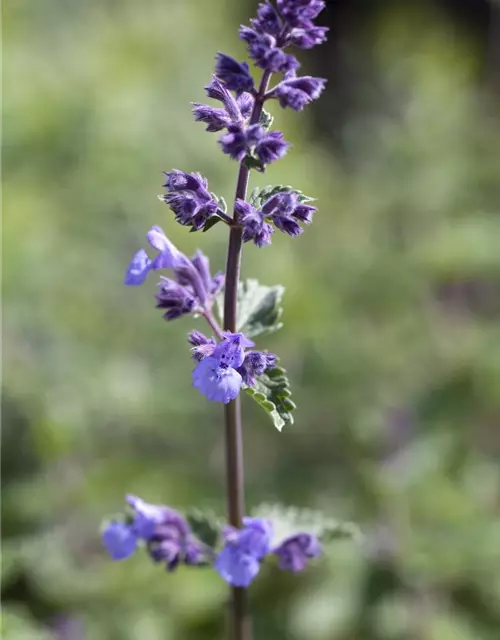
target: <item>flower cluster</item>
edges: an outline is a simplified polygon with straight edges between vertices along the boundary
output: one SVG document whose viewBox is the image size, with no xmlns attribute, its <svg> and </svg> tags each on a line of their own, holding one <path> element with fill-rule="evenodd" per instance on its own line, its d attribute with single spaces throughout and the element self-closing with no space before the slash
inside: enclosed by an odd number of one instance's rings
<svg viewBox="0 0 500 640">
<path fill-rule="evenodd" d="M 208 181 L 198 173 L 186 173 L 175 169 L 169 172 L 165 172 L 167 179 L 163 186 L 167 189 L 167 193 L 158 197 L 163 201 L 168 204 L 174 213 L 176 221 L 185 226 L 191 226 L 193 230 L 201 230 L 209 219 L 216 215 L 219 210 L 219 203 L 213 194 L 208 191 Z"/>
<path fill-rule="evenodd" d="M 291 236 L 298 236 L 303 230 L 299 223 L 308 224 L 312 222 L 312 217 L 316 208 L 304 202 L 300 194 L 293 190 L 279 191 L 265 200 L 258 209 L 248 202 L 241 200 L 236 200 L 235 207 L 239 222 L 243 228 L 243 239 L 246 243 L 251 240 L 259 247 L 270 244 L 274 229 L 271 222 L 281 231 Z"/>
<path fill-rule="evenodd" d="M 177 249 L 167 237 L 161 228 L 154 226 L 147 234 L 148 243 L 159 253 L 151 260 L 142 248 L 135 254 L 127 270 L 124 281 L 126 285 L 139 285 L 143 283 L 150 271 L 169 269 L 173 271 L 175 280 L 160 276 L 156 298 L 158 308 L 165 309 L 164 318 L 169 321 L 182 315 L 209 309 L 215 296 L 219 293 L 224 283 L 224 277 L 222 273 L 217 273 L 213 278 L 210 273 L 208 258 L 200 250 L 190 259 Z"/>
<path fill-rule="evenodd" d="M 234 399 L 238 394 L 243 384 L 250 386 L 255 386 L 255 377 L 263 374 L 266 369 L 276 366 L 277 356 L 270 353 L 244 350 L 255 345 L 241 333 L 223 332 L 223 340 L 217 344 L 213 338 L 209 339 L 197 331 L 189 334 L 189 341 L 192 346 L 192 356 L 198 363 L 193 372 L 193 385 L 210 400 L 227 403 Z"/>
<path fill-rule="evenodd" d="M 129 557 L 134 553 L 141 542 L 145 544 L 151 558 L 156 562 L 164 562 L 168 570 L 172 571 L 181 563 L 191 566 L 206 564 L 210 558 L 211 550 L 194 537 L 186 520 L 176 511 L 168 507 L 152 505 L 132 495 L 127 495 L 126 500 L 133 511 L 133 516 L 126 522 L 115 520 L 107 525 L 102 534 L 103 543 L 111 557 L 115 560 L 121 560 Z"/>
<path fill-rule="evenodd" d="M 256 89 L 247 63 L 238 61 L 223 53 L 218 53 L 213 81 L 205 88 L 207 96 L 222 103 L 223 107 L 214 107 L 200 103 L 193 103 L 193 113 L 196 120 L 207 124 L 206 130 L 212 132 L 228 130 L 218 139 L 223 152 L 239 162 L 248 157 L 253 159 L 261 169 L 284 156 L 289 146 L 280 131 L 269 131 L 260 117 L 253 118 L 254 113 L 258 116 L 262 101 L 276 98 L 281 107 L 301 111 L 305 105 L 319 97 L 325 87 L 325 79 L 308 76 L 297 77 L 297 70 L 300 65 L 296 57 L 284 50 L 291 46 L 308 49 L 325 41 L 327 28 L 314 25 L 313 21 L 324 7 L 324 2 L 319 0 L 280 0 L 276 9 L 270 2 L 260 3 L 256 18 L 251 21 L 251 26 L 240 26 L 240 38 L 248 44 L 249 55 L 256 65 L 266 72 L 261 87 Z M 284 74 L 282 81 L 268 91 L 268 83 L 272 73 Z"/>
<path fill-rule="evenodd" d="M 133 516 L 126 522 L 116 520 L 107 524 L 102 533 L 103 544 L 113 560 L 122 560 L 131 556 L 142 541 L 152 561 L 165 563 L 167 570 L 172 571 L 181 563 L 190 566 L 205 566 L 209 563 L 229 585 L 240 587 L 248 587 L 257 575 L 266 556 L 273 555 L 277 557 L 279 568 L 294 572 L 300 572 L 306 567 L 309 560 L 319 556 L 322 550 L 319 540 L 315 535 L 303 532 L 297 533 L 273 544 L 273 528 L 270 521 L 260 518 L 247 517 L 243 519 L 243 529 L 237 529 L 228 525 L 222 529 L 223 547 L 218 551 L 196 539 L 186 520 L 176 511 L 169 507 L 149 504 L 130 494 L 126 499 L 133 511 Z"/>
</svg>

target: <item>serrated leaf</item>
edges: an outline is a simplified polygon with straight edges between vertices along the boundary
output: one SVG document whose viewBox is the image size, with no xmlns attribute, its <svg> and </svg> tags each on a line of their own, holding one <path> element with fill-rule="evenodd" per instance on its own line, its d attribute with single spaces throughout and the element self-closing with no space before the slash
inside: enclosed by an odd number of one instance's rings
<svg viewBox="0 0 500 640">
<path fill-rule="evenodd" d="M 264 503 L 252 510 L 252 516 L 270 520 L 273 525 L 273 545 L 277 545 L 286 538 L 302 532 L 306 532 L 316 535 L 324 544 L 344 538 L 359 538 L 361 534 L 356 525 L 349 522 L 339 522 L 320 511 L 279 504 Z"/>
<path fill-rule="evenodd" d="M 263 109 L 259 120 L 259 124 L 267 131 L 269 131 L 272 126 L 274 119 L 274 118 L 271 113 L 268 112 L 264 109 Z"/>
<path fill-rule="evenodd" d="M 239 283 L 238 294 L 238 307 L 237 330 L 243 332 L 248 338 L 277 331 L 283 326 L 279 321 L 282 314 L 282 300 L 285 289 L 280 285 L 269 286 L 260 284 L 256 279 L 249 279 Z"/>
<path fill-rule="evenodd" d="M 291 413 L 296 407 L 295 403 L 290 399 L 291 393 L 289 385 L 289 381 L 286 375 L 286 370 L 278 366 L 266 370 L 263 375 L 258 377 L 254 386 L 245 388 L 246 393 L 252 397 L 269 415 L 275 427 L 280 431 L 287 425 L 293 424 L 293 417 Z"/>
<path fill-rule="evenodd" d="M 212 549 L 216 547 L 219 539 L 221 528 L 221 522 L 214 512 L 210 511 L 206 511 L 199 509 L 191 509 L 186 514 L 186 518 L 195 536 L 202 542 Z"/>
<path fill-rule="evenodd" d="M 221 196 L 217 197 L 216 197 L 219 207 L 223 212 L 223 213 L 227 213 L 227 204 L 225 199 Z"/>
<path fill-rule="evenodd" d="M 211 228 L 217 224 L 222 220 L 219 216 L 215 215 L 213 216 L 212 216 L 207 220 L 202 228 L 202 232 L 204 233 L 211 229 Z"/>
<path fill-rule="evenodd" d="M 262 173 L 265 172 L 265 165 L 262 164 L 259 159 L 249 154 L 247 154 L 243 160 L 244 166 L 250 170 L 254 169 Z"/>
</svg>

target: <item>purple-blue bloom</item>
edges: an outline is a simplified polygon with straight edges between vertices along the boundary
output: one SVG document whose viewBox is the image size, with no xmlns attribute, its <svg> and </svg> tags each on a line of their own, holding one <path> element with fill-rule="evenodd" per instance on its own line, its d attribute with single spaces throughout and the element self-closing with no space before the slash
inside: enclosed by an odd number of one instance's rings
<svg viewBox="0 0 500 640">
<path fill-rule="evenodd" d="M 167 189 L 167 193 L 159 198 L 167 203 L 175 214 L 175 218 L 180 224 L 190 226 L 195 230 L 200 230 L 211 216 L 215 215 L 219 208 L 218 202 L 208 190 L 208 184 L 206 179 L 198 173 L 191 174 L 174 169 L 169 172 L 165 172 L 167 179 L 163 186 Z"/>
<path fill-rule="evenodd" d="M 185 255 L 176 248 L 170 240 L 169 241 L 161 228 L 154 225 L 147 234 L 147 239 L 150 245 L 159 252 L 152 261 L 143 249 L 139 250 L 134 256 L 127 270 L 124 282 L 127 285 L 141 285 L 150 270 L 167 269 L 180 269 L 185 268 L 189 261 Z"/>
<path fill-rule="evenodd" d="M 265 222 L 265 218 L 262 212 L 256 209 L 249 203 L 242 200 L 236 200 L 235 205 L 235 211 L 238 221 L 243 227 L 243 241 L 246 242 L 253 240 L 256 246 L 260 247 L 271 244 L 271 236 L 274 232 L 273 228 L 269 223 Z"/>
<path fill-rule="evenodd" d="M 303 76 L 301 77 L 289 77 L 278 84 L 273 91 L 273 95 L 277 98 L 280 104 L 283 108 L 289 107 L 296 111 L 300 111 L 310 102 L 318 98 L 321 94 L 325 86 L 326 80 L 309 76 Z"/>
<path fill-rule="evenodd" d="M 243 381 L 241 374 L 236 370 L 243 364 L 245 357 L 245 348 L 253 346 L 253 343 L 240 333 L 225 332 L 223 340 L 217 344 L 211 353 L 199 361 L 193 372 L 193 386 L 209 399 L 226 404 L 238 396 Z M 206 347 L 208 343 L 201 345 L 195 345 L 194 357 L 198 360 L 203 353 L 198 347 L 202 346 Z M 197 341 L 202 334 L 196 336 Z"/>
<path fill-rule="evenodd" d="M 265 134 L 255 146 L 255 153 L 262 165 L 270 164 L 271 163 L 282 158 L 286 153 L 290 145 L 285 141 L 281 132 L 277 131 L 273 131 Z"/>
<path fill-rule="evenodd" d="M 254 377 L 263 375 L 267 369 L 272 368 L 276 365 L 278 359 L 276 355 L 271 353 L 256 351 L 250 351 L 245 354 L 245 358 L 243 364 L 238 369 L 238 371 L 242 377 L 243 381 L 246 385 L 251 387 L 255 385 L 256 381 Z"/>
<path fill-rule="evenodd" d="M 247 92 L 252 92 L 254 89 L 254 82 L 249 70 L 248 64 L 245 62 L 239 63 L 233 58 L 225 54 L 219 52 L 216 59 L 215 75 L 224 82 L 228 89 L 238 93 Z"/>
<path fill-rule="evenodd" d="M 107 525 L 102 534 L 102 541 L 107 551 L 113 560 L 121 560 L 130 557 L 135 551 L 137 547 L 137 535 L 129 525 L 121 522 L 113 521 Z"/>
<path fill-rule="evenodd" d="M 234 587 L 248 587 L 260 570 L 260 562 L 269 551 L 272 531 L 272 527 L 268 521 L 257 518 L 243 518 L 244 529 L 237 529 L 227 526 L 224 531 L 225 545 L 217 557 L 214 566 L 224 580 Z"/>
<path fill-rule="evenodd" d="M 286 539 L 276 548 L 271 552 L 278 556 L 278 564 L 281 569 L 296 572 L 302 571 L 306 566 L 309 560 L 319 556 L 322 551 L 320 543 L 318 539 L 315 535 L 307 533 L 299 533 Z"/>
</svg>

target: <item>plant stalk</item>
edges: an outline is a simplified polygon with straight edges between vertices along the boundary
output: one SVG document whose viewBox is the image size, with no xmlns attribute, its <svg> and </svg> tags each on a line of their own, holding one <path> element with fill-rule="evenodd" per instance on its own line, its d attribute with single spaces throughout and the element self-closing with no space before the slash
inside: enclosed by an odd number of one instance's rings
<svg viewBox="0 0 500 640">
<path fill-rule="evenodd" d="M 244 491 L 244 473 L 243 446 L 240 396 L 225 406 L 225 448 L 228 521 L 230 525 L 240 528 L 245 514 Z M 237 324 L 237 300 L 240 271 L 243 229 L 236 225 L 230 228 L 226 270 L 224 305 L 224 329 L 235 333 Z M 230 640 L 252 640 L 251 620 L 248 609 L 248 597 L 246 588 L 233 587 L 231 591 L 230 618 Z M 253 109 L 250 119 L 249 125 L 258 123 L 262 112 L 266 92 L 271 74 L 266 71 L 262 77 L 259 89 L 256 95 Z M 239 169 L 235 199 L 246 200 L 249 177 L 249 170 L 242 161 Z"/>
</svg>

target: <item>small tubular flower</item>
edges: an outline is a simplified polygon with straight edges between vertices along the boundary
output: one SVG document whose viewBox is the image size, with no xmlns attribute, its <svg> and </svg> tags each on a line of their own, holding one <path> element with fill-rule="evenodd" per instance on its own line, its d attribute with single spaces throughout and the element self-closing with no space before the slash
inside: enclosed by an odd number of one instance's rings
<svg viewBox="0 0 500 640">
<path fill-rule="evenodd" d="M 300 77 L 295 77 L 284 80 L 275 87 L 273 93 L 283 108 L 290 108 L 296 111 L 300 111 L 309 103 L 319 97 L 324 89 L 326 80 L 309 76 L 304 76 Z"/>
<path fill-rule="evenodd" d="M 191 174 L 174 169 L 169 172 L 165 172 L 167 179 L 163 186 L 167 189 L 167 193 L 159 198 L 169 205 L 175 215 L 176 221 L 183 225 L 191 226 L 195 230 L 201 229 L 209 218 L 213 216 L 218 210 L 218 202 L 208 190 L 208 184 L 206 179 L 198 173 Z"/>
<path fill-rule="evenodd" d="M 309 224 L 312 220 L 312 215 L 316 211 L 315 207 L 301 203 L 299 196 L 296 191 L 283 191 L 276 194 L 263 203 L 262 208 L 263 215 L 274 223 L 277 228 L 291 236 L 295 236 L 300 235 L 303 231 L 299 223 Z"/>
<path fill-rule="evenodd" d="M 102 534 L 102 541 L 108 553 L 113 560 L 121 560 L 130 557 L 135 551 L 137 547 L 137 536 L 130 526 L 121 522 L 113 521 L 107 525 Z"/>
<path fill-rule="evenodd" d="M 237 529 L 227 526 L 224 531 L 225 545 L 215 560 L 214 567 L 225 581 L 232 586 L 241 587 L 248 587 L 260 570 L 260 562 L 269 551 L 272 529 L 268 521 L 256 518 L 243 518 L 244 529 Z"/>
<path fill-rule="evenodd" d="M 213 350 L 211 354 L 200 360 L 193 372 L 193 386 L 209 399 L 227 404 L 237 396 L 241 388 L 242 382 L 242 376 L 237 370 L 243 363 L 245 358 L 244 351 L 246 347 L 254 346 L 253 343 L 240 333 L 224 332 L 224 338 Z M 201 354 L 199 348 L 193 354 L 197 360 Z"/>
<path fill-rule="evenodd" d="M 310 559 L 318 557 L 321 554 L 322 550 L 319 540 L 315 535 L 308 533 L 299 533 L 288 538 L 272 551 L 278 558 L 278 564 L 281 569 L 296 572 L 302 571 L 306 566 Z"/>
<path fill-rule="evenodd" d="M 215 75 L 226 84 L 227 89 L 235 91 L 236 93 L 247 92 L 252 92 L 254 89 L 254 82 L 249 70 L 248 64 L 244 62 L 238 63 L 234 58 L 222 53 L 218 53 L 216 60 Z"/>
<path fill-rule="evenodd" d="M 325 2 L 322 0 L 277 0 L 277 6 L 284 20 L 292 27 L 297 27 L 302 28 L 311 26 L 311 21 L 314 20 L 325 7 Z"/>
<path fill-rule="evenodd" d="M 255 146 L 255 153 L 262 165 L 269 164 L 284 157 L 290 145 L 285 141 L 281 132 L 276 131 L 265 134 Z"/>
<path fill-rule="evenodd" d="M 257 376 L 263 375 L 266 370 L 275 366 L 278 359 L 276 355 L 271 353 L 256 351 L 250 351 L 245 354 L 245 358 L 243 364 L 238 369 L 238 371 L 242 377 L 244 384 L 251 387 L 255 385 Z"/>
<path fill-rule="evenodd" d="M 271 236 L 274 232 L 273 226 L 266 222 L 263 213 L 257 210 L 248 203 L 238 199 L 235 204 L 235 212 L 237 213 L 238 221 L 243 227 L 243 241 L 246 242 L 252 240 L 256 246 L 261 247 L 271 243 Z"/>
<path fill-rule="evenodd" d="M 158 285 L 158 292 L 155 297 L 157 301 L 156 307 L 162 309 L 167 309 L 163 317 L 167 320 L 172 320 L 186 314 L 192 313 L 196 305 L 196 299 L 189 289 L 167 278 L 161 276 L 161 281 Z"/>
<path fill-rule="evenodd" d="M 193 114 L 196 121 L 207 123 L 206 131 L 211 132 L 216 132 L 225 128 L 231 124 L 232 120 L 226 110 L 222 108 L 216 108 L 199 103 L 193 103 Z"/>
<path fill-rule="evenodd" d="M 150 270 L 167 269 L 177 269 L 185 267 L 189 262 L 186 256 L 180 252 L 166 236 L 160 227 L 153 226 L 147 234 L 147 239 L 150 245 L 159 252 L 153 260 L 149 259 L 146 253 L 143 249 L 139 250 L 134 256 L 127 270 L 124 281 L 126 285 L 141 285 Z"/>
</svg>

